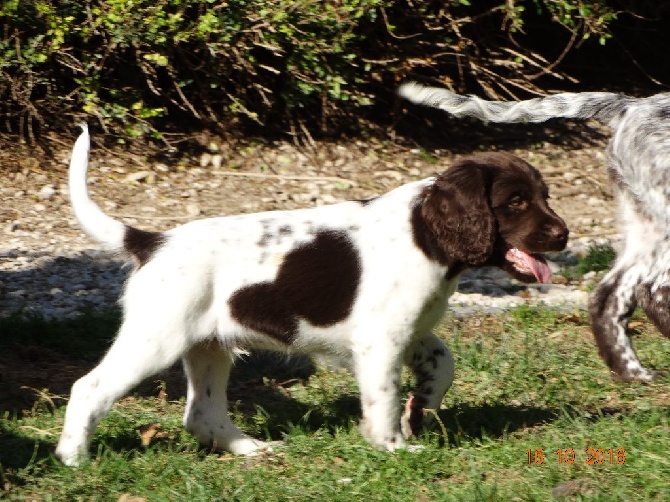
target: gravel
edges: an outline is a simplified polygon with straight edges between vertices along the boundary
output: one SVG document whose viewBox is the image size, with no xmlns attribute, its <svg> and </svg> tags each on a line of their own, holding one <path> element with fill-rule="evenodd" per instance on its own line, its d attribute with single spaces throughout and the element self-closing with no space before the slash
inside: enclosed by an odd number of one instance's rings
<svg viewBox="0 0 670 502">
<path fill-rule="evenodd" d="M 426 152 L 396 145 L 357 141 L 349 145 L 319 144 L 313 149 L 301 149 L 290 143 L 220 147 L 196 157 L 155 164 L 140 156 L 120 156 L 94 150 L 89 178 L 92 194 L 104 210 L 139 228 L 162 230 L 195 218 L 278 209 L 289 209 L 334 203 L 350 199 L 366 199 L 404 183 L 428 176 L 446 167 L 454 155 L 446 151 Z M 66 167 L 70 147 L 60 149 L 54 158 L 34 157 L 18 151 L 15 169 L 7 172 L 0 194 L 0 317 L 20 311 L 57 319 L 77 316 L 86 310 L 108 308 L 117 302 L 129 269 L 113 256 L 105 252 L 80 231 L 67 202 Z M 594 145 L 567 152 L 547 144 L 539 151 L 509 150 L 533 163 L 542 171 L 552 193 L 551 205 L 568 221 L 573 237 L 566 251 L 549 255 L 553 275 L 552 284 L 522 285 L 497 268 L 464 272 L 458 292 L 450 299 L 451 311 L 460 316 L 476 311 L 495 312 L 517 305 L 542 303 L 567 308 L 585 308 L 589 286 L 598 281 L 600 273 L 567 280 L 564 275 L 592 243 L 617 242 L 618 236 L 614 228 L 615 206 L 600 164 L 602 145 Z M 8 166 L 6 153 L 0 152 L 0 163 Z"/>
</svg>

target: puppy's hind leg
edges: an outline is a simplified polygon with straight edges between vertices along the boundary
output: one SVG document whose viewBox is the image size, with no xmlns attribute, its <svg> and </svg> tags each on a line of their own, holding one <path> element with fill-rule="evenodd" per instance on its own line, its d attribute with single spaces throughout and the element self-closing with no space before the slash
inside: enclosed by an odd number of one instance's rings
<svg viewBox="0 0 670 502">
<path fill-rule="evenodd" d="M 234 356 L 222 347 L 217 340 L 198 344 L 191 348 L 183 358 L 183 363 L 188 382 L 186 411 L 184 417 L 184 424 L 187 430 L 196 436 L 201 444 L 210 445 L 217 449 L 221 449 L 242 455 L 252 455 L 270 448 L 268 444 L 254 439 L 242 432 L 229 418 L 227 402 L 227 387 Z"/>
<path fill-rule="evenodd" d="M 90 372 L 81 378 L 73 385 L 69 402 L 66 410 L 64 427 L 55 453 L 66 465 L 75 466 L 86 458 L 90 440 L 95 428 L 116 401 L 144 379 L 170 366 L 179 359 L 185 350 L 185 337 L 183 332 L 174 326 L 150 326 L 138 319 L 134 321 L 126 318 L 115 341 L 101 362 Z"/>
<path fill-rule="evenodd" d="M 658 281 L 650 282 L 645 282 L 637 286 L 636 291 L 636 296 L 640 305 L 646 314 L 660 332 L 666 337 L 670 337 L 670 281 L 666 281 L 658 285 Z"/>
<path fill-rule="evenodd" d="M 452 384 L 454 376 L 454 362 L 452 354 L 442 340 L 432 333 L 428 333 L 425 337 L 415 340 L 407 349 L 404 357 L 406 365 L 410 368 L 414 375 L 416 383 L 413 391 L 405 406 L 405 410 L 401 418 L 401 428 L 404 436 L 408 437 L 419 434 L 423 428 L 431 423 L 433 415 L 429 413 L 424 413 L 424 409 L 435 410 L 439 409 L 442 399 Z"/>
</svg>

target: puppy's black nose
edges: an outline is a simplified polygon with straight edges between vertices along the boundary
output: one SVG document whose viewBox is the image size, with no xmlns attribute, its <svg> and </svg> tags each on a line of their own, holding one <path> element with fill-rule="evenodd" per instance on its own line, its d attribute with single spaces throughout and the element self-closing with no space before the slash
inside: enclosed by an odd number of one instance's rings
<svg viewBox="0 0 670 502">
<path fill-rule="evenodd" d="M 547 234 L 550 239 L 555 242 L 560 243 L 564 246 L 567 242 L 569 234 L 569 229 L 564 225 L 559 224 L 550 226 L 547 230 Z"/>
</svg>

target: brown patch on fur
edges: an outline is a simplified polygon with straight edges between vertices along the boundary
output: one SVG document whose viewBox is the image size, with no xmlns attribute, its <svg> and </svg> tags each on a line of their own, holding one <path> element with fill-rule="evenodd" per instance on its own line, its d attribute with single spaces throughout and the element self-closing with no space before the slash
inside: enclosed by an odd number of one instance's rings
<svg viewBox="0 0 670 502">
<path fill-rule="evenodd" d="M 415 244 L 424 254 L 427 258 L 445 265 L 450 265 L 444 250 L 439 247 L 434 236 L 425 221 L 422 215 L 422 206 L 420 202 L 411 210 L 410 219 L 413 239 Z"/>
<path fill-rule="evenodd" d="M 425 396 L 419 395 L 412 395 L 406 404 L 406 409 L 409 413 L 408 423 L 409 423 L 411 434 L 413 436 L 420 436 L 423 431 L 424 415 L 424 409 L 427 405 L 427 400 Z"/>
<path fill-rule="evenodd" d="M 142 266 L 148 262 L 154 254 L 166 241 L 166 237 L 163 233 L 140 230 L 130 226 L 125 226 L 124 249 L 138 260 L 139 266 Z"/>
<path fill-rule="evenodd" d="M 299 319 L 303 319 L 316 326 L 327 327 L 343 320 L 349 315 L 353 306 L 361 277 L 361 266 L 358 252 L 344 233 L 330 230 L 320 230 L 313 241 L 303 244 L 287 254 L 279 270 L 275 281 L 256 283 L 237 290 L 229 300 L 232 317 L 245 327 L 263 333 L 284 343 L 291 344 L 297 333 Z"/>
</svg>

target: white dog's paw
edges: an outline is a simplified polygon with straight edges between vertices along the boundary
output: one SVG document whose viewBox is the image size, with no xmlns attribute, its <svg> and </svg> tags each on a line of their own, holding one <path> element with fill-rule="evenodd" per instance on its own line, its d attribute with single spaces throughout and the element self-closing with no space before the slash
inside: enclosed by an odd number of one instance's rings
<svg viewBox="0 0 670 502">
<path fill-rule="evenodd" d="M 399 449 L 403 449 L 407 446 L 401 434 L 397 432 L 392 438 L 387 438 L 382 441 L 372 443 L 377 444 L 387 451 L 392 452 Z"/>
<path fill-rule="evenodd" d="M 229 444 L 228 450 L 237 455 L 250 456 L 255 456 L 266 453 L 271 453 L 277 449 L 279 449 L 283 443 L 280 441 L 264 442 L 248 437 L 240 439 L 234 441 Z"/>
<path fill-rule="evenodd" d="M 395 431 L 389 430 L 385 427 L 374 426 L 376 424 L 369 420 L 363 419 L 359 424 L 359 431 L 369 443 L 378 448 L 391 452 L 397 449 L 405 448 L 406 444 L 402 434 L 400 431 Z"/>
<path fill-rule="evenodd" d="M 86 453 L 81 451 L 77 448 L 71 448 L 66 445 L 59 444 L 56 449 L 55 454 L 58 459 L 65 465 L 69 467 L 77 467 L 81 465 L 87 458 Z"/>
</svg>

